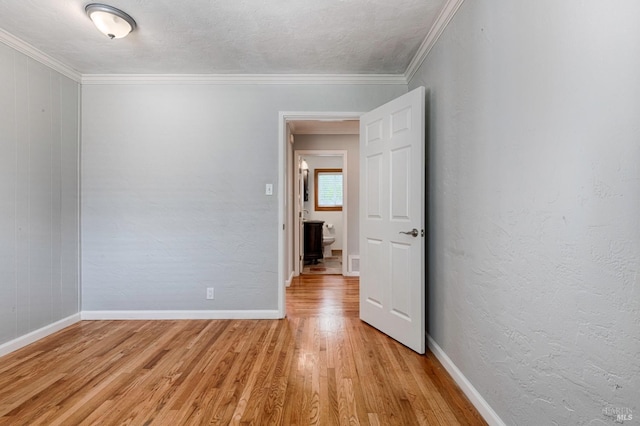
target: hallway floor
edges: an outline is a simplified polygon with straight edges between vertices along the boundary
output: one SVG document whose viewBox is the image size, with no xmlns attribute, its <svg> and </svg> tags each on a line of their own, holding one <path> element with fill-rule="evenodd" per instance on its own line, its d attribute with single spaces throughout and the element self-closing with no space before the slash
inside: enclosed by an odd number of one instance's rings
<svg viewBox="0 0 640 426">
<path fill-rule="evenodd" d="M 307 275 L 342 275 L 342 250 L 332 250 L 332 256 L 319 260 L 317 264 L 305 264 L 303 267 L 302 274 Z"/>
</svg>

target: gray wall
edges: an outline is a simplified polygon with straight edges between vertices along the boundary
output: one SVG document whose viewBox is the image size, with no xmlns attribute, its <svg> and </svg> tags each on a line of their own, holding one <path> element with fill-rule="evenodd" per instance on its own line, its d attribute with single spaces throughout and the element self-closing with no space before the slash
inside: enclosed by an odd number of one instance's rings
<svg viewBox="0 0 640 426">
<path fill-rule="evenodd" d="M 83 310 L 217 310 L 277 310 L 278 280 L 278 196 L 264 196 L 265 183 L 278 184 L 279 111 L 367 111 L 407 91 L 405 85 L 313 85 L 170 85 L 87 85 L 83 87 L 82 108 L 82 184 Z M 207 286 L 215 287 L 215 301 L 204 300 Z"/>
<path fill-rule="evenodd" d="M 5 45 L 0 43 L 0 298 L 0 344 L 4 343 L 79 312 L 78 245 L 78 143 L 79 85 L 54 71 Z"/>
<path fill-rule="evenodd" d="M 428 94 L 430 290 L 429 333 L 507 424 L 612 424 L 602 410 L 609 408 L 627 408 L 639 415 L 640 387 L 640 134 L 640 2 L 629 0 L 614 2 L 588 1 L 466 0 L 409 86 L 425 85 Z"/>
</svg>

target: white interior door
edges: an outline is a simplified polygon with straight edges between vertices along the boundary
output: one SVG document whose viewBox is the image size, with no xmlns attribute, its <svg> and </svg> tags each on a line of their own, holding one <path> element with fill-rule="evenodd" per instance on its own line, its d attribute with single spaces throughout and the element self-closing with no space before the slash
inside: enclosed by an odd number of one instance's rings
<svg viewBox="0 0 640 426">
<path fill-rule="evenodd" d="M 304 179 L 303 160 L 301 156 L 298 156 L 298 200 L 297 198 L 298 206 L 298 233 L 299 237 L 297 240 L 299 257 L 298 255 L 298 270 L 301 275 L 303 270 L 304 240 L 304 223 L 303 221 L 305 217 L 304 210 L 304 194 L 305 190 L 304 183 Z"/>
<path fill-rule="evenodd" d="M 295 150 L 294 154 L 295 162 L 294 181 L 294 225 L 294 239 L 293 243 L 294 247 L 294 271 L 295 275 L 302 274 L 303 266 L 303 234 L 304 202 L 304 191 L 303 172 L 302 167 L 303 159 L 299 152 Z"/>
<path fill-rule="evenodd" d="M 425 160 L 424 151 L 425 139 L 424 120 L 425 88 L 420 87 L 362 116 L 360 124 L 360 318 L 396 340 L 419 353 L 425 353 L 425 278 L 424 274 L 425 250 L 424 232 L 425 224 Z"/>
</svg>

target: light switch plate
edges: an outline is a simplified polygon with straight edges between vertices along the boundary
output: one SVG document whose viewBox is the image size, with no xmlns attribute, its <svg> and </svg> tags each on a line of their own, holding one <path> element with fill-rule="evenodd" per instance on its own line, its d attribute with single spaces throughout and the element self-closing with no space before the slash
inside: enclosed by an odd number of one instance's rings
<svg viewBox="0 0 640 426">
<path fill-rule="evenodd" d="M 273 184 L 266 184 L 265 189 L 265 195 L 273 195 Z"/>
</svg>

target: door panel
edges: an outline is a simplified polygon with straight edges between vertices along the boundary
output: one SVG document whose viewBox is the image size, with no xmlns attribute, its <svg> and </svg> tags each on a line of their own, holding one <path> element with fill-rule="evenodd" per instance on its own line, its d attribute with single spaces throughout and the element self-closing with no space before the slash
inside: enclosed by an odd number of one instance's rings
<svg viewBox="0 0 640 426">
<path fill-rule="evenodd" d="M 411 149 L 405 147 L 391 152 L 391 180 L 390 184 L 391 188 L 391 220 L 410 222 L 410 197 L 411 183 L 410 179 L 411 155 Z"/>
<path fill-rule="evenodd" d="M 370 278 L 368 282 L 368 290 L 366 293 L 366 298 L 367 302 L 372 304 L 379 309 L 382 305 L 384 288 L 382 281 L 382 276 L 379 263 L 370 265 L 371 271 Z M 382 241 L 380 240 L 368 239 L 366 249 L 365 255 L 370 258 L 374 259 L 378 259 L 383 256 L 382 249 Z"/>
<path fill-rule="evenodd" d="M 361 319 L 419 353 L 425 353 L 425 329 L 424 224 L 425 191 L 424 182 L 424 114 L 425 90 L 421 87 L 386 104 L 362 116 L 361 123 L 360 243 L 361 248 L 360 295 L 360 311 Z M 417 229 L 415 236 L 410 232 Z"/>
<path fill-rule="evenodd" d="M 381 180 L 382 160 L 382 155 L 372 155 L 371 157 L 367 158 L 365 166 L 366 174 L 365 185 L 366 183 L 366 197 L 367 201 L 366 208 L 366 214 L 369 219 L 382 219 L 382 207 L 381 203 L 382 197 L 382 184 Z"/>
<path fill-rule="evenodd" d="M 410 281 L 409 270 L 410 272 L 410 253 L 411 249 L 410 245 L 395 242 L 390 244 L 391 250 L 391 281 L 399 284 L 391 288 L 391 311 L 402 318 L 409 321 L 411 320 L 411 308 L 410 304 L 411 290 L 409 285 Z"/>
</svg>

